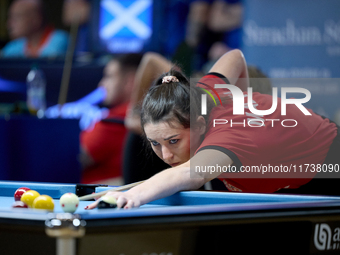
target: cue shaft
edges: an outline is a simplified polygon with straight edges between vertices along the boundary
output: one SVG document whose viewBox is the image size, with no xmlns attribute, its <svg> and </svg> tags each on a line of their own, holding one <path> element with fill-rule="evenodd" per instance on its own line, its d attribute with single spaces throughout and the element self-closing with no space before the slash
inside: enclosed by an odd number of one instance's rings
<svg viewBox="0 0 340 255">
<path fill-rule="evenodd" d="M 71 72 L 74 53 L 76 45 L 77 36 L 79 25 L 79 19 L 77 15 L 74 20 L 71 23 L 70 34 L 71 40 L 68 46 L 67 52 L 66 53 L 62 77 L 61 85 L 59 93 L 58 104 L 62 106 L 62 105 L 66 103 L 67 99 L 68 90 L 70 79 Z"/>
<path fill-rule="evenodd" d="M 127 190 L 136 186 L 144 182 L 145 181 L 141 181 L 133 183 L 118 187 L 107 190 L 100 192 L 87 195 L 79 197 L 79 200 L 82 201 L 93 199 L 103 196 L 109 192 L 112 191 L 122 191 Z"/>
</svg>

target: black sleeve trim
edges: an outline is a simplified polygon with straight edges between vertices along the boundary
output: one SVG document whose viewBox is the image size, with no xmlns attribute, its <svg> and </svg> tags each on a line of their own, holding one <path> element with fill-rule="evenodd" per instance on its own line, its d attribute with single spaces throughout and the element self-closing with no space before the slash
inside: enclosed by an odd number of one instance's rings
<svg viewBox="0 0 340 255">
<path fill-rule="evenodd" d="M 230 84 L 230 81 L 227 79 L 229 78 L 227 78 L 223 75 L 219 73 L 215 72 L 211 72 L 206 75 L 213 75 L 225 80 L 226 83 L 229 84 Z"/>
<path fill-rule="evenodd" d="M 205 146 L 200 149 L 199 150 L 198 152 L 203 150 L 210 149 L 217 150 L 222 152 L 229 156 L 233 161 L 233 165 L 235 165 L 239 171 L 242 165 L 241 161 L 240 161 L 235 153 L 223 147 L 211 145 L 209 146 Z"/>
</svg>

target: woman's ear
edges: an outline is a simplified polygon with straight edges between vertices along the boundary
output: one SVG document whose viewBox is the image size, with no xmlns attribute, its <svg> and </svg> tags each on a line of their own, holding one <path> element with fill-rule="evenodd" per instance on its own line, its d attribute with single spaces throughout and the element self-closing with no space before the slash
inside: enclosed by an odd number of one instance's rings
<svg viewBox="0 0 340 255">
<path fill-rule="evenodd" d="M 202 135 L 204 135 L 206 132 L 206 122 L 203 116 L 199 116 L 196 121 L 197 124 L 196 125 L 199 130 L 199 134 Z"/>
</svg>

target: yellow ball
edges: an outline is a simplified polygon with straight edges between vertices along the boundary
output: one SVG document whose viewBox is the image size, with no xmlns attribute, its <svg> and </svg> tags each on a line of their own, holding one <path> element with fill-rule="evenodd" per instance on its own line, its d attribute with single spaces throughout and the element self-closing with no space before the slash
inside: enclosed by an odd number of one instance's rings
<svg viewBox="0 0 340 255">
<path fill-rule="evenodd" d="M 34 190 L 28 190 L 30 191 L 26 191 L 21 197 L 21 201 L 28 205 L 30 207 L 32 207 L 34 200 L 39 196 L 41 195 L 36 191 Z"/>
<path fill-rule="evenodd" d="M 47 195 L 39 195 L 34 201 L 32 207 L 35 209 L 42 209 L 50 211 L 53 211 L 54 209 L 54 203 L 53 198 Z"/>
</svg>

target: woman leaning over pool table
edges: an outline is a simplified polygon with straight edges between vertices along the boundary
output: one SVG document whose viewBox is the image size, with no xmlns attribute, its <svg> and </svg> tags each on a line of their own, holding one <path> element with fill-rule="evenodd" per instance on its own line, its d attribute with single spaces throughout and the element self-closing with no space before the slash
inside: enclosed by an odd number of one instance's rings
<svg viewBox="0 0 340 255">
<path fill-rule="evenodd" d="M 281 106 L 279 98 L 277 108 L 272 114 L 267 115 L 263 119 L 294 119 L 299 124 L 295 127 L 287 128 L 275 122 L 266 122 L 264 126 L 258 127 L 252 127 L 240 125 L 213 125 L 212 120 L 217 119 L 226 119 L 238 124 L 251 116 L 248 108 L 245 109 L 245 115 L 233 115 L 232 98 L 225 89 L 215 89 L 222 99 L 222 104 L 215 106 L 212 100 L 208 100 L 207 115 L 201 115 L 201 98 L 202 90 L 197 87 L 213 92 L 215 84 L 234 84 L 242 90 L 245 100 L 249 96 L 246 91 L 249 83 L 246 63 L 242 52 L 238 50 L 233 50 L 222 56 L 205 76 L 191 88 L 188 81 L 180 72 L 173 68 L 167 73 L 161 75 L 149 90 L 143 101 L 141 116 L 141 123 L 145 136 L 155 153 L 166 163 L 172 167 L 155 175 L 141 184 L 125 192 L 111 192 L 107 194 L 116 198 L 118 208 L 127 209 L 140 206 L 154 200 L 162 198 L 184 190 L 196 190 L 214 178 L 218 178 L 222 180 L 229 191 L 271 193 L 275 192 L 338 195 L 339 191 L 335 194 L 339 179 L 323 179 L 315 178 L 315 172 L 299 178 L 295 178 L 289 175 L 284 178 L 253 178 L 253 174 L 246 178 L 235 178 L 231 175 L 218 173 L 198 173 L 193 177 L 194 173 L 190 171 L 190 165 L 201 166 L 233 166 L 240 167 L 265 165 L 278 166 L 285 166 L 307 164 L 339 164 L 340 144 L 340 133 L 337 125 L 326 118 L 321 117 L 310 110 L 311 115 L 306 115 L 293 104 L 287 106 L 287 112 L 286 116 L 281 116 Z M 258 93 L 252 93 L 253 105 L 259 110 L 266 110 L 272 107 L 272 96 Z M 167 67 L 167 61 L 159 56 L 149 55 L 149 60 L 159 67 Z M 96 202 L 85 208 L 90 210 L 96 206 Z M 144 74 L 149 72 L 144 65 Z"/>
</svg>

